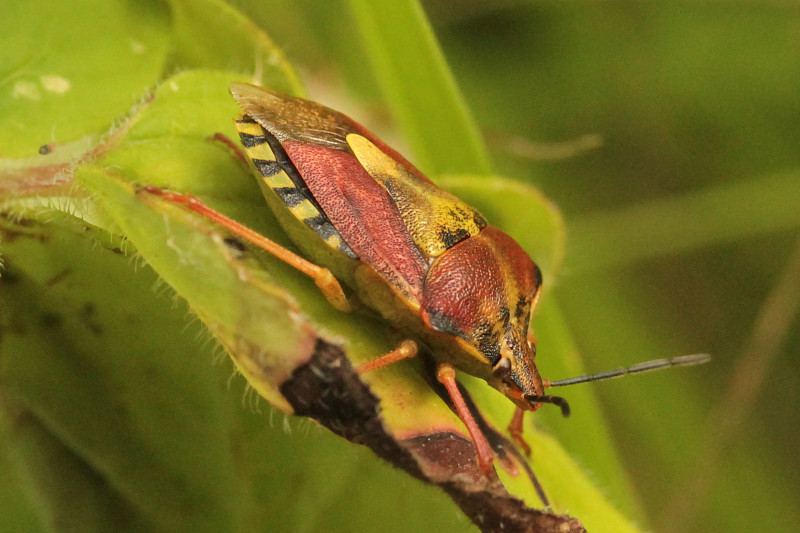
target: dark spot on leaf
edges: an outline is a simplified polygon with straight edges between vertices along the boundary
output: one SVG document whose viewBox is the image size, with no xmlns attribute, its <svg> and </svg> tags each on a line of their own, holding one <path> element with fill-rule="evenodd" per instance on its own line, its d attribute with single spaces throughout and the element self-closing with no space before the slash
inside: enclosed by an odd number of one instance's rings
<svg viewBox="0 0 800 533">
<path fill-rule="evenodd" d="M 103 333 L 102 325 L 97 321 L 95 316 L 96 308 L 93 303 L 86 303 L 82 308 L 80 314 L 80 321 L 90 332 L 98 336 Z"/>
<path fill-rule="evenodd" d="M 47 312 L 41 315 L 40 322 L 42 327 L 46 329 L 54 328 L 59 327 L 62 321 L 62 317 L 58 313 L 52 312 Z"/>
<path fill-rule="evenodd" d="M 46 155 L 52 153 L 55 147 L 55 143 L 48 143 L 39 147 L 38 152 L 41 155 Z"/>
<path fill-rule="evenodd" d="M 241 241 L 234 237 L 227 237 L 223 239 L 224 243 L 235 252 L 242 253 L 248 249 L 246 247 Z"/>
</svg>

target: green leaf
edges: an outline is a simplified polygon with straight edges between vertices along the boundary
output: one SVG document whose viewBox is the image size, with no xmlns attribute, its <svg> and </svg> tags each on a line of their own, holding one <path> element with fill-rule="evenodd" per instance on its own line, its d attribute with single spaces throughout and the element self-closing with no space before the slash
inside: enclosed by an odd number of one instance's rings
<svg viewBox="0 0 800 533">
<path fill-rule="evenodd" d="M 52 142 L 64 144 L 86 137 L 79 149 L 85 151 L 123 115 L 146 94 L 147 89 L 159 79 L 169 44 L 169 20 L 164 6 L 157 2 L 132 3 L 88 0 L 78 10 L 74 4 L 36 0 L 5 6 L 0 24 L 0 115 L 3 125 L 0 129 L 0 158 L 19 158 L 36 156 L 39 146 Z"/>
<path fill-rule="evenodd" d="M 264 33 L 239 13 L 220 0 L 153 2 L 148 0 L 116 1 L 88 0 L 78 9 L 70 4 L 37 0 L 7 7 L 0 25 L 0 115 L 4 119 L 0 132 L 0 169 L 13 164 L 11 159 L 35 157 L 40 146 L 55 143 L 55 158 L 74 158 L 91 148 L 132 106 L 140 102 L 163 76 L 183 68 L 213 68 L 250 73 L 249 79 L 286 91 L 301 90 L 296 75 L 279 50 Z"/>
<path fill-rule="evenodd" d="M 251 81 L 283 92 L 296 93 L 303 90 L 295 72 L 287 62 L 282 52 L 257 25 L 221 0 L 169 0 L 173 16 L 171 65 L 180 68 L 207 68 L 239 72 L 252 72 Z"/>
</svg>

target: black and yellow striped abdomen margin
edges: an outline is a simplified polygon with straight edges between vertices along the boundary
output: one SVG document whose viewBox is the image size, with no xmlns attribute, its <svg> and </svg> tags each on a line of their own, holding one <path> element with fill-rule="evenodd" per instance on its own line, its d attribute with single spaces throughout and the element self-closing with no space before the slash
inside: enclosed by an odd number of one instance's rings
<svg viewBox="0 0 800 533">
<path fill-rule="evenodd" d="M 245 115 L 236 121 L 236 127 L 246 152 L 270 189 L 274 191 L 296 218 L 302 221 L 323 239 L 328 245 L 354 259 L 358 258 L 342 237 L 322 210 L 280 144 L 280 142 L 249 115 Z"/>
</svg>

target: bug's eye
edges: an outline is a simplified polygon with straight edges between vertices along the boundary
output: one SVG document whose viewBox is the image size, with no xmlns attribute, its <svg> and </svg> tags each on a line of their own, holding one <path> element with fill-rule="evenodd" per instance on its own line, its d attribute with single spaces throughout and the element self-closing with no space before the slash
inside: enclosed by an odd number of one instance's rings
<svg viewBox="0 0 800 533">
<path fill-rule="evenodd" d="M 511 372 L 511 360 L 505 357 L 502 357 L 497 364 L 493 367 L 492 371 L 495 376 L 505 379 L 509 377 Z"/>
</svg>

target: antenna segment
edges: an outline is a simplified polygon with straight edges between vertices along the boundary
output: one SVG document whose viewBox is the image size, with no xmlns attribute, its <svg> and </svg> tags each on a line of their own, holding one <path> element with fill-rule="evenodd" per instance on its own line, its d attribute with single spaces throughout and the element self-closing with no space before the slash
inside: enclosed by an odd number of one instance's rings
<svg viewBox="0 0 800 533">
<path fill-rule="evenodd" d="M 709 354 L 693 354 L 670 358 L 653 360 L 640 363 L 627 367 L 618 368 L 618 369 L 553 381 L 547 380 L 543 380 L 544 387 L 557 387 L 610 379 L 619 377 L 630 374 L 640 373 L 653 371 L 671 367 L 692 366 L 707 363 L 711 358 Z"/>
</svg>

